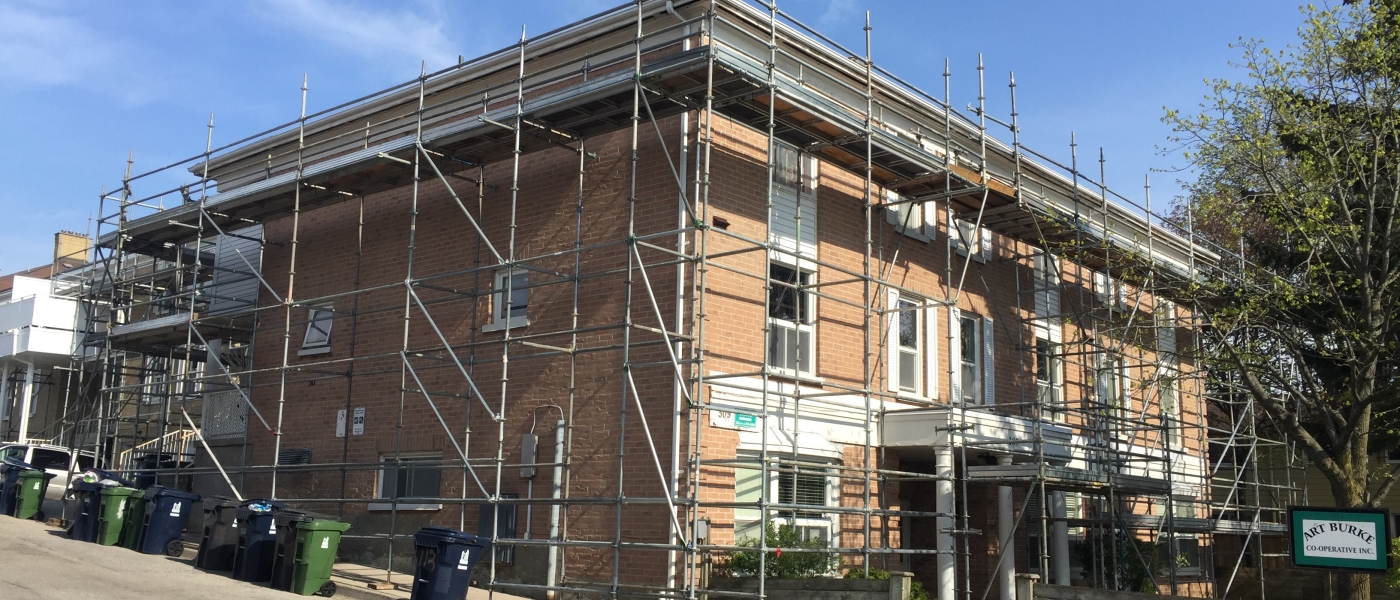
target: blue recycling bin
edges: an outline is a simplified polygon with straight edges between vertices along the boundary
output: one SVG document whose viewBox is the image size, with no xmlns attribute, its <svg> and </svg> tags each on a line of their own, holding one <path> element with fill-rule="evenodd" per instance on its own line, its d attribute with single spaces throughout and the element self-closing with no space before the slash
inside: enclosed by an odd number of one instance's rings
<svg viewBox="0 0 1400 600">
<path fill-rule="evenodd" d="M 71 491 L 76 502 L 74 518 L 67 531 L 71 539 L 95 543 L 98 537 L 101 508 L 101 491 L 113 485 L 132 486 L 130 482 L 110 472 L 100 469 L 90 469 L 82 474 L 79 479 L 72 484 Z"/>
<path fill-rule="evenodd" d="M 463 600 L 466 596 L 474 567 L 490 549 L 491 543 L 489 539 L 453 529 L 440 527 L 424 527 L 414 534 L 416 571 L 410 600 Z"/>
<path fill-rule="evenodd" d="M 232 578 L 243 581 L 264 583 L 272 581 L 272 570 L 277 544 L 276 504 L 263 500 L 249 500 L 236 509 L 238 528 L 238 536 L 233 561 Z"/>
<path fill-rule="evenodd" d="M 37 468 L 27 463 L 11 458 L 0 461 L 0 514 L 13 517 L 18 495 L 18 485 L 20 474 L 27 470 L 37 470 Z"/>
<path fill-rule="evenodd" d="M 188 517 L 200 500 L 199 495 L 161 486 L 154 486 L 145 490 L 146 510 L 138 549 L 144 554 L 165 554 L 172 557 L 179 557 L 183 551 L 182 534 Z"/>
</svg>

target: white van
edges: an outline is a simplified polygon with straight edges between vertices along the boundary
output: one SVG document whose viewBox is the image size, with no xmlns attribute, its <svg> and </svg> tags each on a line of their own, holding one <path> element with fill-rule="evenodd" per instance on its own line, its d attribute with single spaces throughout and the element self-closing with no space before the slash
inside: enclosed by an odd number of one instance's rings
<svg viewBox="0 0 1400 600">
<path fill-rule="evenodd" d="M 59 500 L 65 492 L 69 484 L 71 474 L 80 473 L 96 465 L 95 456 L 91 451 L 78 451 L 75 456 L 68 448 L 38 444 L 22 444 L 12 443 L 0 445 L 0 460 L 11 458 L 27 463 L 55 475 L 49 482 L 45 498 L 49 500 Z"/>
</svg>

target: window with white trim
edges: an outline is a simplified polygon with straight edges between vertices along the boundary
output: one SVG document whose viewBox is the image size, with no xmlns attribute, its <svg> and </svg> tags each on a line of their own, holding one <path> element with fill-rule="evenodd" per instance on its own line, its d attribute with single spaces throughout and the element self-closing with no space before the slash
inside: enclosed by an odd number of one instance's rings
<svg viewBox="0 0 1400 600">
<path fill-rule="evenodd" d="M 483 327 L 483 331 L 495 331 L 528 325 L 529 281 L 529 272 L 522 269 L 507 270 L 503 269 L 495 272 L 492 299 L 492 322 Z"/>
<path fill-rule="evenodd" d="M 1159 382 L 1160 406 L 1166 425 L 1168 437 L 1169 448 L 1179 449 L 1182 447 L 1182 434 L 1181 413 L 1176 374 L 1172 372 L 1166 372 L 1161 378 Z"/>
<path fill-rule="evenodd" d="M 333 323 L 334 313 L 331 305 L 308 308 L 307 324 L 302 347 L 297 354 L 301 356 L 327 353 L 331 351 L 330 338 Z"/>
<path fill-rule="evenodd" d="M 898 232 L 922 241 L 930 241 L 935 239 L 936 226 L 936 220 L 933 203 L 911 201 L 896 192 L 887 190 L 885 194 L 886 208 L 885 212 L 887 220 Z"/>
<path fill-rule="evenodd" d="M 959 358 L 962 396 L 960 400 L 966 404 L 981 404 L 983 397 L 983 385 L 982 326 L 981 320 L 974 315 L 960 317 L 958 336 L 960 349 Z"/>
<path fill-rule="evenodd" d="M 990 254 L 991 244 L 990 230 L 983 227 L 978 227 L 974 220 L 958 219 L 951 205 L 948 209 L 948 231 L 950 247 L 960 256 L 971 256 L 976 262 L 985 262 Z"/>
<path fill-rule="evenodd" d="M 1102 305 L 1125 311 L 1128 306 L 1127 297 L 1127 288 L 1120 280 L 1112 278 L 1101 272 L 1093 272 L 1095 296 Z"/>
<path fill-rule="evenodd" d="M 440 504 L 429 500 L 440 497 L 441 468 L 438 463 L 442 461 L 441 454 L 401 454 L 396 462 L 394 454 L 380 456 L 381 466 L 378 476 L 377 497 L 385 502 L 370 503 L 369 510 L 387 510 L 391 508 L 390 500 L 398 500 L 398 510 L 437 510 L 441 508 Z"/>
<path fill-rule="evenodd" d="M 805 287 L 812 284 L 813 273 L 790 265 L 774 262 L 769 265 L 769 300 L 768 366 L 775 369 L 781 374 L 811 376 L 815 371 L 815 296 Z"/>
<path fill-rule="evenodd" d="M 922 396 L 922 380 L 921 373 L 923 341 L 922 311 L 918 307 L 923 303 L 910 298 L 900 297 L 897 302 L 898 311 L 895 321 L 897 327 L 895 332 L 897 369 L 897 383 L 899 391 Z"/>
<path fill-rule="evenodd" d="M 835 538 L 837 524 L 832 513 L 824 512 L 822 508 L 835 506 L 837 496 L 836 481 L 828 468 L 808 467 L 793 467 L 769 468 L 768 497 L 770 504 L 785 505 L 789 508 L 770 508 L 770 521 L 776 524 L 796 527 L 804 540 L 818 539 L 829 546 Z M 757 505 L 762 496 L 763 484 L 760 470 L 755 468 L 735 468 L 735 502 Z M 757 539 L 761 529 L 761 512 L 755 508 L 735 508 L 735 540 Z M 808 456 L 803 461 L 818 462 Z"/>
<path fill-rule="evenodd" d="M 1131 414 L 1132 408 L 1127 379 L 1122 359 L 1115 355 L 1103 355 L 1100 360 L 1099 368 L 1096 377 L 1096 385 L 1102 406 L 1119 409 L 1119 415 L 1125 418 Z"/>
<path fill-rule="evenodd" d="M 1034 367 L 1037 385 L 1038 401 L 1052 419 L 1057 420 L 1064 420 L 1062 366 L 1056 345 L 1044 337 L 1036 337 L 1035 342 Z"/>
</svg>

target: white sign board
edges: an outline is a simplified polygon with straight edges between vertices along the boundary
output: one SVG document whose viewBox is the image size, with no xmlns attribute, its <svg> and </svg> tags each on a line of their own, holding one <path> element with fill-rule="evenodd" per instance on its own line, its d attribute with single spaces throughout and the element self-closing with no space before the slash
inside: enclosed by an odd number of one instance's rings
<svg viewBox="0 0 1400 600">
<path fill-rule="evenodd" d="M 352 433 L 355 436 L 361 436 L 364 434 L 365 426 L 366 411 L 365 407 L 356 407 L 353 412 Z"/>
</svg>

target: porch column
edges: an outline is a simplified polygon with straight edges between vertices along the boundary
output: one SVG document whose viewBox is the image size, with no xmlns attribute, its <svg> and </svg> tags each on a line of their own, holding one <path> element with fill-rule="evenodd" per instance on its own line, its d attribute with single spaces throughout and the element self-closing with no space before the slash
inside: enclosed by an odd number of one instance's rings
<svg viewBox="0 0 1400 600">
<path fill-rule="evenodd" d="M 999 505 L 998 524 L 1000 568 L 998 572 L 998 578 L 1001 600 L 1016 600 L 1015 589 L 1015 547 L 1014 543 L 1015 521 L 1013 488 L 1009 486 L 998 486 Z M 1012 456 L 1002 456 L 998 458 L 1000 465 L 1012 465 Z"/>
<path fill-rule="evenodd" d="M 0 408 L 0 416 L 10 420 L 12 409 L 9 399 L 10 391 L 10 385 L 9 381 L 11 370 L 9 361 L 0 362 L 0 403 L 4 403 Z"/>
<path fill-rule="evenodd" d="M 949 444 L 936 447 L 936 474 L 939 479 L 935 482 L 935 509 L 941 515 L 950 515 L 935 517 L 936 529 L 936 555 L 938 599 L 956 599 L 955 574 L 954 537 L 951 532 L 955 525 L 951 515 L 955 514 L 954 478 L 954 456 L 951 440 L 946 440 Z"/>
<path fill-rule="evenodd" d="M 22 398 L 18 405 L 19 413 L 19 425 L 18 442 L 24 444 L 28 442 L 28 432 L 31 408 L 33 400 L 33 384 L 35 372 L 35 364 L 29 363 L 27 368 L 26 375 L 22 389 Z"/>
<path fill-rule="evenodd" d="M 1070 586 L 1070 569 L 1067 516 L 1065 491 L 1051 491 L 1050 496 L 1050 508 L 1052 520 L 1050 539 L 1050 567 L 1053 574 L 1053 583 L 1057 585 Z"/>
</svg>

